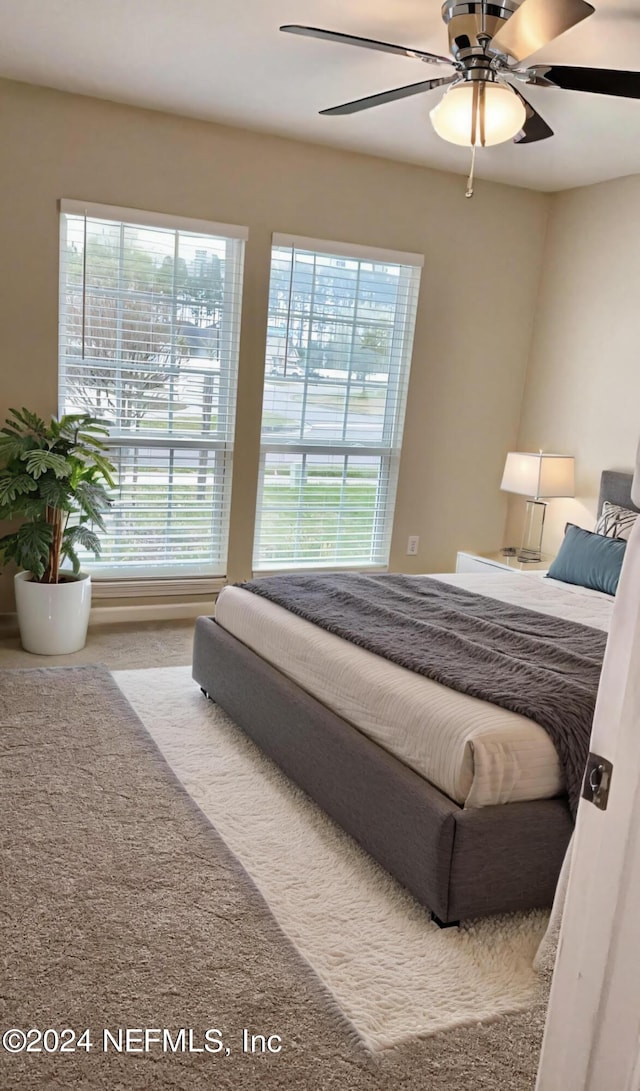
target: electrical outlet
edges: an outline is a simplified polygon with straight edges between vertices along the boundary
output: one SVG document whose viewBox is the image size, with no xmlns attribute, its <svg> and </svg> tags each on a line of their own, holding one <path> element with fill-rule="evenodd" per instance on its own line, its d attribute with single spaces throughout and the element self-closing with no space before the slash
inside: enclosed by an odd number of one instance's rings
<svg viewBox="0 0 640 1091">
<path fill-rule="evenodd" d="M 418 554 L 419 542 L 419 536 L 413 535 L 408 537 L 407 544 L 406 554 L 410 556 L 414 556 Z"/>
</svg>

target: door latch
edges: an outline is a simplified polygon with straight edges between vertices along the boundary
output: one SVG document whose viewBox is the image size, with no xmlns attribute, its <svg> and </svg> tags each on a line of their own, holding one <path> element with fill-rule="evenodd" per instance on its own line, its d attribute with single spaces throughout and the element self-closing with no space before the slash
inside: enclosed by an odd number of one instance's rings
<svg viewBox="0 0 640 1091">
<path fill-rule="evenodd" d="M 602 810 L 606 810 L 607 806 L 613 769 L 612 763 L 606 759 L 594 753 L 590 753 L 587 760 L 583 786 L 582 797 Z"/>
</svg>

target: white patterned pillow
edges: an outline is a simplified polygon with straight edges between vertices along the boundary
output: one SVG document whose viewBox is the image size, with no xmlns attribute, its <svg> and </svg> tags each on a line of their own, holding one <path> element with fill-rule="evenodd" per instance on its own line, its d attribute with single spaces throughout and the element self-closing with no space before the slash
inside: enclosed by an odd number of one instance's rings
<svg viewBox="0 0 640 1091">
<path fill-rule="evenodd" d="M 628 540 L 639 513 L 609 502 L 605 500 L 602 511 L 595 528 L 595 533 L 614 538 Z"/>
</svg>

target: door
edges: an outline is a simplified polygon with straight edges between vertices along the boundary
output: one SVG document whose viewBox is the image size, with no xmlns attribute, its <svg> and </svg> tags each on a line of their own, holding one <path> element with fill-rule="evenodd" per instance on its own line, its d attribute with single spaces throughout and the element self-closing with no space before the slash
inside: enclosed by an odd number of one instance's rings
<svg viewBox="0 0 640 1091">
<path fill-rule="evenodd" d="M 614 763 L 606 811 L 582 799 L 578 811 L 568 888 L 538 1076 L 537 1091 L 640 1091 L 640 517 L 627 547 L 602 674 L 590 750 Z M 635 481 L 634 502 L 640 505 L 640 460 Z"/>
</svg>

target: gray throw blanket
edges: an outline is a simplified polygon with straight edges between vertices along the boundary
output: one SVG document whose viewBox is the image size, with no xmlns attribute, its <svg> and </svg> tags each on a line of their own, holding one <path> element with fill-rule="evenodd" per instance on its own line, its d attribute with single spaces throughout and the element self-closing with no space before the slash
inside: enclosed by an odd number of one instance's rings
<svg viewBox="0 0 640 1091">
<path fill-rule="evenodd" d="M 239 585 L 282 606 L 293 613 L 357 645 L 460 692 L 487 701 L 531 719 L 544 727 L 555 745 L 564 773 L 571 811 L 575 815 L 580 794 L 607 634 L 595 629 L 483 596 L 426 576 L 339 574 L 323 575 L 276 576 Z"/>
</svg>

